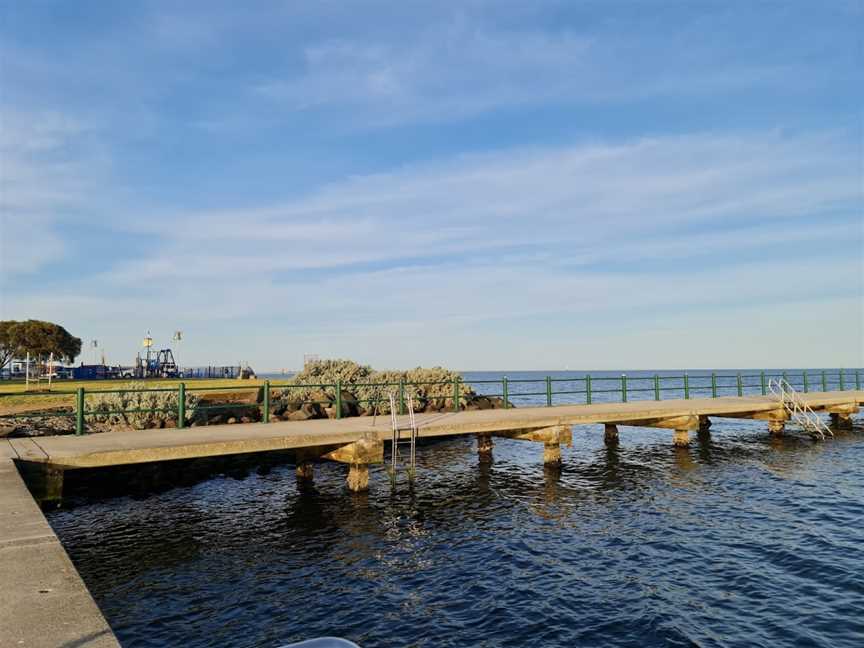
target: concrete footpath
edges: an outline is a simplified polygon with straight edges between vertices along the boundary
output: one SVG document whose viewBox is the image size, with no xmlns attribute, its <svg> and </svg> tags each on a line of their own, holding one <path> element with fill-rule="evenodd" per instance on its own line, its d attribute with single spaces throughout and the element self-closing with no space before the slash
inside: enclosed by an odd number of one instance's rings
<svg viewBox="0 0 864 648">
<path fill-rule="evenodd" d="M 12 461 L 13 454 L 8 446 L 0 443 L 0 648 L 117 648 L 119 644 L 73 564 L 25 485 Z"/>
</svg>

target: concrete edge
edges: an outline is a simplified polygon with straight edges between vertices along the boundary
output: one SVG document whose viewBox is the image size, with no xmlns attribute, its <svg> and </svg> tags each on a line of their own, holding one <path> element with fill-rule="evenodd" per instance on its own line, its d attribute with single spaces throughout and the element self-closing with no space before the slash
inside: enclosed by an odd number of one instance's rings
<svg viewBox="0 0 864 648">
<path fill-rule="evenodd" d="M 119 648 L 120 644 L 55 533 L 31 495 L 12 460 L 0 458 L 0 588 L 0 644 L 28 648 Z"/>
</svg>

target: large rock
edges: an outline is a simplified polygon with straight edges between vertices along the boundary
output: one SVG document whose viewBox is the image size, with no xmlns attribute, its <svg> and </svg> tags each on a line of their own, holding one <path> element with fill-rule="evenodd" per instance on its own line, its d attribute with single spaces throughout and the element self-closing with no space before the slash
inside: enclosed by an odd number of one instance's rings
<svg viewBox="0 0 864 648">
<path fill-rule="evenodd" d="M 345 391 L 343 390 L 341 394 L 342 406 L 342 416 L 358 416 L 360 413 L 361 407 L 355 394 L 349 391 Z"/>
<path fill-rule="evenodd" d="M 306 403 L 298 410 L 288 415 L 286 420 L 293 421 L 300 421 L 319 418 L 323 418 L 323 410 L 319 405 L 311 403 Z"/>
<path fill-rule="evenodd" d="M 495 405 L 489 397 L 485 396 L 476 396 L 469 401 L 468 409 L 485 410 L 490 409 L 494 409 Z M 502 405 L 503 407 L 503 401 L 501 401 Z"/>
</svg>

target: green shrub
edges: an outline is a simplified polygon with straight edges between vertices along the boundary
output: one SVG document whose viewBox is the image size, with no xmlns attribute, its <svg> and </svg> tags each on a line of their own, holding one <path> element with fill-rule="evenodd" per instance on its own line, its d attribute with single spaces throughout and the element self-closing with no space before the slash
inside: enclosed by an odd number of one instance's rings
<svg viewBox="0 0 864 648">
<path fill-rule="evenodd" d="M 147 384 L 142 382 L 132 382 L 120 388 L 117 392 L 103 393 L 92 393 L 87 395 L 86 409 L 89 413 L 86 417 L 88 422 L 105 423 L 111 425 L 127 425 L 135 429 L 143 429 L 161 427 L 170 422 L 177 423 L 178 391 L 158 391 L 148 390 Z M 200 399 L 193 394 L 187 393 L 185 398 L 186 402 L 186 422 L 191 422 L 195 416 L 195 411 Z"/>
<path fill-rule="evenodd" d="M 324 395 L 331 400 L 335 398 L 335 383 L 340 380 L 343 394 L 351 394 L 360 401 L 360 406 L 368 413 L 375 411 L 380 414 L 389 414 L 389 392 L 393 393 L 398 403 L 400 382 L 404 382 L 406 403 L 411 396 L 416 411 L 423 411 L 426 407 L 443 408 L 453 408 L 453 381 L 462 379 L 458 373 L 441 367 L 427 368 L 417 368 L 407 371 L 373 371 L 369 366 L 361 365 L 349 360 L 325 360 L 309 364 L 289 382 L 295 386 L 309 386 L 283 390 L 283 405 L 293 404 L 295 409 L 299 402 L 306 400 L 321 400 Z M 464 406 L 475 394 L 469 385 L 460 383 L 460 406 Z"/>
</svg>

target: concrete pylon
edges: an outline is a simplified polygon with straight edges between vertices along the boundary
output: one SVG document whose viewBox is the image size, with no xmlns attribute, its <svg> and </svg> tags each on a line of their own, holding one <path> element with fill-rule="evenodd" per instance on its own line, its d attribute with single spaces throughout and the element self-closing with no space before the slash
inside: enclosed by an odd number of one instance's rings
<svg viewBox="0 0 864 648">
<path fill-rule="evenodd" d="M 853 428 L 852 414 L 844 412 L 831 412 L 830 417 L 831 427 L 838 430 L 848 430 Z"/>
<path fill-rule="evenodd" d="M 684 448 L 689 447 L 690 443 L 690 429 L 675 429 L 673 435 L 673 446 L 680 448 Z"/>
<path fill-rule="evenodd" d="M 491 459 L 494 445 L 491 434 L 486 433 L 477 434 L 477 452 L 481 459 Z"/>
<path fill-rule="evenodd" d="M 768 421 L 768 426 L 769 432 L 771 436 L 779 437 L 785 435 L 785 425 L 786 421 L 783 419 L 773 419 Z"/>
<path fill-rule="evenodd" d="M 347 484 L 350 491 L 357 492 L 368 490 L 369 480 L 369 463 L 383 463 L 383 441 L 379 440 L 374 434 L 368 433 L 360 440 L 343 446 L 324 455 L 324 458 L 348 464 L 349 468 L 347 478 Z"/>
</svg>

